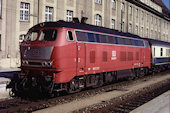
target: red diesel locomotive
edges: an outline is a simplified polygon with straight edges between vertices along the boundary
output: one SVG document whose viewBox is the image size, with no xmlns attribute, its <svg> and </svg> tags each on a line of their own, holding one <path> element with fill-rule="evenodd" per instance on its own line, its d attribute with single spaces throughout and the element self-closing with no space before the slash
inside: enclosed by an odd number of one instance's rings
<svg viewBox="0 0 170 113">
<path fill-rule="evenodd" d="M 24 41 L 20 44 L 21 58 L 21 72 L 14 75 L 14 77 L 8 86 L 12 88 L 12 92 L 16 95 L 25 94 L 29 92 L 40 92 L 43 94 L 52 94 L 55 92 L 65 91 L 69 93 L 77 92 L 84 88 L 91 87 L 96 87 L 113 82 L 120 78 L 133 78 L 137 76 L 144 76 L 148 71 L 151 67 L 151 50 L 148 41 L 140 38 L 139 36 L 120 32 L 111 29 L 85 24 L 68 22 L 60 21 L 55 22 L 46 22 L 36 25 L 29 30 Z"/>
</svg>

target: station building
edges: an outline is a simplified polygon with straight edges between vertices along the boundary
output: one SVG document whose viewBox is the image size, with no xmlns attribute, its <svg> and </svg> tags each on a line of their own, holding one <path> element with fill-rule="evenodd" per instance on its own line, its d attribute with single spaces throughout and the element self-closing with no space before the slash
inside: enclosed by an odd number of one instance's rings
<svg viewBox="0 0 170 113">
<path fill-rule="evenodd" d="M 161 0 L 0 0 L 0 68 L 7 68 L 16 67 L 20 66 L 20 60 L 19 45 L 22 41 L 29 28 L 38 23 L 42 22 L 63 20 L 66 21 L 72 21 L 74 16 L 80 19 L 83 17 L 88 17 L 87 23 L 90 24 L 109 28 L 118 30 L 123 32 L 127 32 L 139 35 L 143 37 L 155 39 L 170 42 L 170 12 Z"/>
</svg>

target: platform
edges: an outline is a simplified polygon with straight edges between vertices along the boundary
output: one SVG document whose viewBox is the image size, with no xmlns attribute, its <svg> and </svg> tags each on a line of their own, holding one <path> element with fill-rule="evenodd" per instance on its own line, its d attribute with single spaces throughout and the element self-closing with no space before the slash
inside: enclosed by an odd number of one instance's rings
<svg viewBox="0 0 170 113">
<path fill-rule="evenodd" d="M 141 106 L 130 112 L 131 113 L 170 113 L 170 90 L 168 91 L 152 100 L 145 104 Z"/>
<path fill-rule="evenodd" d="M 4 77 L 2 78 L 7 78 L 11 79 L 12 78 L 14 73 L 19 72 L 21 70 L 18 68 L 8 68 L 6 69 L 0 69 L 0 78 Z"/>
<path fill-rule="evenodd" d="M 20 69 L 18 68 L 10 68 L 6 69 L 0 69 L 0 99 L 7 98 L 9 98 L 9 93 L 8 95 L 9 91 L 10 90 L 6 90 L 6 85 L 10 82 L 12 77 L 13 77 L 13 74 L 20 71 Z"/>
</svg>

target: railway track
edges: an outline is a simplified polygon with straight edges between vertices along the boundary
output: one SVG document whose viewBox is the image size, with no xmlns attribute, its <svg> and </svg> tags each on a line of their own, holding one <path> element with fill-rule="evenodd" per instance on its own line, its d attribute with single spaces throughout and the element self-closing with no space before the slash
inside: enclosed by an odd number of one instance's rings
<svg viewBox="0 0 170 113">
<path fill-rule="evenodd" d="M 154 75 L 148 76 L 142 77 L 144 78 L 139 78 L 133 81 L 124 81 L 117 83 L 108 85 L 98 88 L 94 89 L 90 89 L 83 91 L 82 92 L 68 95 L 63 95 L 55 98 L 49 99 L 45 99 L 35 100 L 29 99 L 15 98 L 2 101 L 0 101 L 0 113 L 21 112 L 30 112 L 35 111 L 41 109 L 48 108 L 48 107 L 56 105 L 70 102 L 74 100 L 85 98 L 96 95 L 97 94 L 104 92 L 108 92 L 114 90 L 123 90 L 125 86 L 131 85 L 135 83 L 142 82 L 144 82 L 152 78 L 153 77 L 158 76 L 162 76 L 164 74 L 169 74 L 170 72 L 168 71 Z"/>
<path fill-rule="evenodd" d="M 100 107 L 96 109 L 86 110 L 85 112 L 85 109 L 80 110 L 79 112 L 84 113 L 82 112 L 95 113 L 128 113 L 140 106 L 144 104 L 158 96 L 169 90 L 170 90 L 170 79 L 163 82 L 157 83 L 153 85 L 147 87 L 143 89 L 136 92 L 134 92 L 128 95 L 123 95 L 125 96 L 118 97 L 108 102 L 103 102 L 103 106 L 105 107 Z"/>
</svg>

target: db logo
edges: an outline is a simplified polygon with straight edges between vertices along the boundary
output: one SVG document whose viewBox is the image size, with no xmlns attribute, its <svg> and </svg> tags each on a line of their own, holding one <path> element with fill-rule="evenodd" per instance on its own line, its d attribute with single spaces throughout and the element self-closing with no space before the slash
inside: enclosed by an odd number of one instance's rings
<svg viewBox="0 0 170 113">
<path fill-rule="evenodd" d="M 32 56 L 40 56 L 40 51 L 37 49 L 32 49 Z"/>
</svg>

